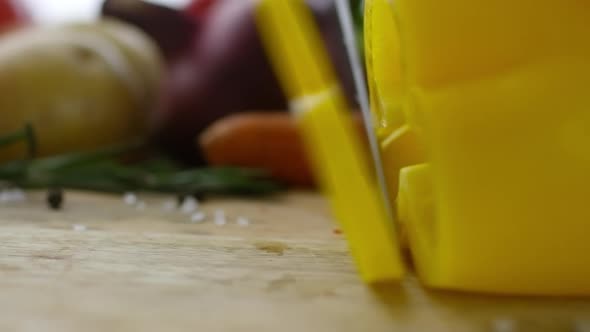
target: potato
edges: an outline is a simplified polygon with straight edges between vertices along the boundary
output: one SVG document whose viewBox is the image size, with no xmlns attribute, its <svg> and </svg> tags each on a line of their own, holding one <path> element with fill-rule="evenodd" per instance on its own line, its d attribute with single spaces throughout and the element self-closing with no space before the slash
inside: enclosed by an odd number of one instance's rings
<svg viewBox="0 0 590 332">
<path fill-rule="evenodd" d="M 162 66 L 161 56 L 157 48 L 148 37 L 131 26 L 113 21 L 106 21 L 96 23 L 67 25 L 48 28 L 29 28 L 8 34 L 0 38 L 0 136 L 20 129 L 27 121 L 33 125 L 38 139 L 39 155 L 44 156 L 74 151 L 87 150 L 123 141 L 146 134 L 149 114 L 157 103 Z M 0 159 L 4 160 L 23 156 L 25 152 L 23 145 L 0 150 Z"/>
</svg>

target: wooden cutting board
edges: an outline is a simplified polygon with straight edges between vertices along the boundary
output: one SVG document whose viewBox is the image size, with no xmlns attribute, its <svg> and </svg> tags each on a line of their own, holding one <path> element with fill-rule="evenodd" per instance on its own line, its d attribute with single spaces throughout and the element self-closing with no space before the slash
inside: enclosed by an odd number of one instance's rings
<svg viewBox="0 0 590 332">
<path fill-rule="evenodd" d="M 210 220 L 200 224 L 190 224 L 190 217 L 179 212 L 165 212 L 162 206 L 168 197 L 141 197 L 147 203 L 144 211 L 125 205 L 120 197 L 67 192 L 64 212 L 51 212 L 45 207 L 43 194 L 30 194 L 27 203 L 0 206 L 0 331 L 112 331 L 205 331 L 209 332 L 244 331 L 367 331 L 371 332 L 400 331 L 590 331 L 590 299 L 580 299 L 496 297 L 425 291 L 413 277 L 400 284 L 371 289 L 359 282 L 342 236 L 336 232 L 322 197 L 308 193 L 291 193 L 269 201 L 216 200 L 203 204 L 203 209 L 210 214 L 219 209 L 226 211 L 228 223 L 220 227 Z M 236 224 L 237 217 L 249 218 L 249 226 Z"/>
</svg>

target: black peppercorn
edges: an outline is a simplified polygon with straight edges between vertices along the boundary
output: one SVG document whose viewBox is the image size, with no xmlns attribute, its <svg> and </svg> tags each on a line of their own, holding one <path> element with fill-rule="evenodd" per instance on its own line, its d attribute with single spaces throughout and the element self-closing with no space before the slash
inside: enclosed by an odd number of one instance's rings
<svg viewBox="0 0 590 332">
<path fill-rule="evenodd" d="M 62 208 L 63 203 L 64 199 L 64 193 L 62 189 L 60 188 L 52 188 L 48 190 L 47 195 L 47 202 L 51 210 L 61 210 Z"/>
</svg>

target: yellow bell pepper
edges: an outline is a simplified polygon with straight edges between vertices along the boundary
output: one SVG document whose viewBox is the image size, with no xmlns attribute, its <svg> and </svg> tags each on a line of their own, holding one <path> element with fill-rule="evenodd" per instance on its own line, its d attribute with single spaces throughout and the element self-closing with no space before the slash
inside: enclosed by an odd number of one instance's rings
<svg viewBox="0 0 590 332">
<path fill-rule="evenodd" d="M 369 284 L 401 278 L 405 272 L 392 222 L 389 217 L 376 183 L 374 173 L 355 135 L 348 109 L 320 36 L 317 26 L 303 0 L 264 0 L 259 2 L 256 12 L 257 22 L 265 47 L 285 92 L 290 100 L 291 110 L 297 119 L 322 188 L 329 197 L 334 212 L 349 242 L 352 255 L 355 259 L 362 279 Z"/>
<path fill-rule="evenodd" d="M 365 50 L 367 77 L 370 90 L 370 97 L 371 109 L 376 119 L 375 129 L 380 141 L 383 167 L 387 180 L 388 190 L 390 194 L 391 204 L 395 207 L 395 200 L 398 189 L 398 180 L 399 172 L 403 167 L 420 163 L 425 161 L 424 152 L 418 137 L 415 132 L 407 123 L 403 108 L 406 98 L 406 88 L 404 70 L 405 68 L 401 50 L 402 43 L 394 13 L 388 0 L 366 0 L 364 25 L 365 37 Z"/>
<path fill-rule="evenodd" d="M 402 169 L 399 189 L 398 214 L 409 235 L 410 245 L 420 277 L 426 285 L 439 288 L 510 294 L 590 295 L 590 242 L 587 238 L 590 227 L 590 210 L 587 201 L 590 196 L 590 96 L 587 91 L 590 81 L 590 13 L 586 1 L 566 0 L 558 3 L 535 0 L 479 2 L 467 0 L 397 0 L 390 6 L 399 27 L 391 32 L 402 40 L 401 54 L 393 57 L 404 59 L 404 110 L 409 125 L 418 133 L 428 155 L 428 164 Z"/>
<path fill-rule="evenodd" d="M 381 141 L 384 163 L 390 187 L 399 193 L 395 203 L 400 222 L 407 230 L 410 247 L 420 279 L 429 287 L 494 293 L 550 295 L 590 295 L 590 242 L 586 238 L 590 215 L 586 202 L 590 192 L 590 99 L 586 91 L 590 83 L 590 15 L 585 1 L 565 0 L 557 4 L 546 0 L 496 0 L 492 4 L 466 0 L 366 0 L 367 66 L 373 111 L 378 121 L 376 128 Z M 342 112 L 345 106 L 308 13 L 303 9 L 301 0 L 264 0 L 256 12 L 267 49 L 294 110 L 298 116 L 321 180 L 346 234 L 364 281 L 373 282 L 400 278 L 404 271 L 397 242 L 383 209 L 370 171 L 366 166 Z"/>
</svg>

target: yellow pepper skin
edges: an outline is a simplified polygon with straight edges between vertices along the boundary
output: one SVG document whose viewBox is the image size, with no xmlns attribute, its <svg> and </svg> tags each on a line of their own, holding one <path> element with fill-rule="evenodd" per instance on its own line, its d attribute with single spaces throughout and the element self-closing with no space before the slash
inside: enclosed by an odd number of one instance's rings
<svg viewBox="0 0 590 332">
<path fill-rule="evenodd" d="M 381 195 L 370 163 L 363 152 L 347 110 L 347 105 L 322 43 L 318 28 L 304 0 L 264 0 L 259 2 L 256 13 L 256 20 L 267 52 L 291 105 L 291 111 L 296 118 L 319 181 L 330 202 L 335 216 L 347 237 L 351 253 L 356 263 L 361 279 L 368 284 L 372 284 L 401 279 L 406 273 L 397 241 L 396 233 Z"/>
<path fill-rule="evenodd" d="M 405 122 L 417 135 L 427 164 L 402 168 L 397 202 L 398 215 L 409 236 L 410 246 L 421 280 L 429 287 L 490 293 L 546 295 L 590 295 L 590 206 L 587 201 L 590 196 L 590 72 L 590 5 L 587 1 L 565 0 L 558 3 L 541 0 L 501 0 L 486 2 L 462 0 L 398 0 L 387 4 L 396 24 L 392 32 L 400 42 L 399 51 L 392 59 L 401 59 L 401 88 L 386 80 L 382 87 L 377 79 L 372 89 L 382 95 L 399 96 Z M 403 151 L 396 157 L 397 150 L 384 158 L 407 158 Z"/>
</svg>

